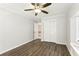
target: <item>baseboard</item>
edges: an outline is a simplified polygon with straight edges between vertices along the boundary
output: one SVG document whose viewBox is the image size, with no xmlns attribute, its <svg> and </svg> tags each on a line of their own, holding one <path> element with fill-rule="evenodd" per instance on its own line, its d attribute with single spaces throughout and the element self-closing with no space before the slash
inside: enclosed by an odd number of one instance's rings
<svg viewBox="0 0 79 59">
<path fill-rule="evenodd" d="M 66 45 L 72 57 L 73 56 L 79 56 L 79 54 L 77 54 L 77 53 L 74 48 L 75 47 L 72 47 L 70 43 L 67 43 Z"/>
<path fill-rule="evenodd" d="M 53 42 L 59 44 L 66 45 L 66 42 Z M 45 40 L 40 40 L 43 41 L 47 41 Z M 48 41 L 46 42 L 50 42 L 52 41 Z"/>
<path fill-rule="evenodd" d="M 60 42 L 54 42 L 58 44 L 66 45 L 66 43 Z"/>
<path fill-rule="evenodd" d="M 73 54 L 70 49 L 70 45 L 68 44 L 66 44 L 66 45 L 71 56 L 73 56 Z"/>
<path fill-rule="evenodd" d="M 30 41 L 25 42 L 20 44 L 14 47 L 13 47 L 1 52 L 0 52 L 0 54 L 2 54 L 11 50 L 14 49 L 22 45 L 26 44 L 26 43 L 30 42 Z M 32 41 L 32 40 L 31 40 Z"/>
</svg>

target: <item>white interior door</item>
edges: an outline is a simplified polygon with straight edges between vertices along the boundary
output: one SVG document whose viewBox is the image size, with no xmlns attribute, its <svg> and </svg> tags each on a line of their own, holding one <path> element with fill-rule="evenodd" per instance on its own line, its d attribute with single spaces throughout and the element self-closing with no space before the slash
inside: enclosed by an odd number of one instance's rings
<svg viewBox="0 0 79 59">
<path fill-rule="evenodd" d="M 43 24 L 39 22 L 40 23 L 34 23 L 34 39 L 41 39 L 42 41 L 43 37 Z"/>
<path fill-rule="evenodd" d="M 56 21 L 44 21 L 44 41 L 55 42 L 56 42 Z"/>
</svg>

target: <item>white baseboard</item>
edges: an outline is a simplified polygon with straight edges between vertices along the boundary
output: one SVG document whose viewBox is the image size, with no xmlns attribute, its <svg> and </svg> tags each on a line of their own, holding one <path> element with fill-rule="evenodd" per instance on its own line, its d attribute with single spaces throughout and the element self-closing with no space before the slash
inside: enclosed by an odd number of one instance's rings
<svg viewBox="0 0 79 59">
<path fill-rule="evenodd" d="M 67 47 L 72 57 L 73 56 L 79 56 L 75 50 L 74 47 L 73 48 L 69 42 L 68 44 L 66 44 Z"/>
<path fill-rule="evenodd" d="M 55 43 L 59 44 L 66 45 L 66 43 L 58 42 Z"/>
<path fill-rule="evenodd" d="M 14 49 L 22 45 L 26 44 L 26 43 L 30 42 L 30 41 L 25 42 L 20 44 L 14 47 L 13 47 L 1 52 L 0 52 L 0 54 L 2 54 L 11 50 Z M 32 41 L 32 40 L 31 40 Z"/>
<path fill-rule="evenodd" d="M 59 44 L 66 45 L 66 42 L 53 42 Z M 45 40 L 40 40 L 43 41 L 47 41 Z M 46 42 L 50 42 L 52 41 L 48 41 Z"/>
<path fill-rule="evenodd" d="M 73 56 L 73 54 L 70 49 L 70 45 L 68 44 L 66 44 L 66 45 L 71 56 Z"/>
</svg>

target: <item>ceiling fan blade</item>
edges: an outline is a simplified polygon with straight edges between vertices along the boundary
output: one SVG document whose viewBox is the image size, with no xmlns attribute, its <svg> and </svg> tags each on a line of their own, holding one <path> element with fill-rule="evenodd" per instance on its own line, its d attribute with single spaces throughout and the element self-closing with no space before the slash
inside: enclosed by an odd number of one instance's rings
<svg viewBox="0 0 79 59">
<path fill-rule="evenodd" d="M 35 3 L 30 3 L 34 6 L 35 6 Z"/>
<path fill-rule="evenodd" d="M 35 13 L 35 16 L 39 15 L 37 14 L 39 13 Z"/>
<path fill-rule="evenodd" d="M 43 5 L 43 8 L 50 6 L 52 3 L 47 3 Z"/>
<path fill-rule="evenodd" d="M 40 11 L 46 14 L 48 14 L 48 12 L 44 10 L 42 10 Z"/>
<path fill-rule="evenodd" d="M 35 9 L 33 9 L 26 9 L 23 11 L 31 11 Z"/>
</svg>

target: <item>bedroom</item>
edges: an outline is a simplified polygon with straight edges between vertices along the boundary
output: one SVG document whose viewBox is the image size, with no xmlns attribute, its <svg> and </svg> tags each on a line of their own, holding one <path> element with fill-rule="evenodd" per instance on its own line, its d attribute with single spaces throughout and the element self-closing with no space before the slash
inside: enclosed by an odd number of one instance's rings
<svg viewBox="0 0 79 59">
<path fill-rule="evenodd" d="M 79 3 L 52 3 L 51 5 L 44 9 L 44 10 L 48 12 L 48 14 L 45 14 L 41 12 L 36 16 L 35 17 L 35 13 L 34 9 L 33 11 L 24 11 L 24 9 L 29 9 L 35 7 L 30 3 L 3 3 L 1 4 L 0 5 L 0 29 L 1 27 L 0 32 L 0 55 L 12 55 L 10 54 L 17 55 L 24 55 L 26 54 L 23 54 L 12 52 L 7 53 L 8 51 L 13 50 L 13 51 L 20 46 L 21 46 L 28 43 L 29 42 L 30 42 L 37 39 L 41 39 L 41 41 L 42 41 L 46 42 L 46 46 L 45 49 L 47 47 L 47 43 L 50 47 L 49 43 L 50 44 L 52 42 L 58 44 L 65 45 L 71 56 L 76 56 L 78 55 L 79 57 L 79 43 L 78 34 L 79 36 L 78 31 L 79 33 L 78 28 L 79 24 L 78 26 L 79 8 Z M 61 54 L 57 54 L 56 56 L 62 56 Z M 38 32 L 39 28 L 41 30 Z M 37 46 L 33 49 L 35 50 Z M 39 34 L 37 33 L 41 33 L 42 34 Z M 40 40 L 38 40 L 37 43 L 39 43 L 38 41 Z M 59 49 L 62 47 L 57 48 Z M 25 46 L 24 48 L 26 49 Z M 39 55 L 42 53 L 38 54 Z M 41 4 L 43 4 L 42 2 Z M 22 46 L 21 48 L 23 48 Z M 62 51 L 61 49 L 60 51 Z M 24 53 L 24 51 L 22 52 Z M 30 51 L 29 53 L 31 53 Z M 44 51 L 44 48 L 43 49 Z"/>
</svg>

